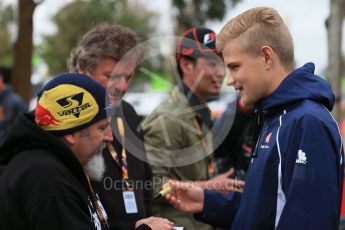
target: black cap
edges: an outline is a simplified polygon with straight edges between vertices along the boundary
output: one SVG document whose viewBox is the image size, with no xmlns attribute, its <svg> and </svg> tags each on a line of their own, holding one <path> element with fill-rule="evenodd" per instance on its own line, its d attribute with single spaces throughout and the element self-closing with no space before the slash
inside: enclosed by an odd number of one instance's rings
<svg viewBox="0 0 345 230">
<path fill-rule="evenodd" d="M 187 56 L 195 58 L 206 55 L 211 52 L 218 53 L 216 47 L 216 36 L 215 32 L 207 28 L 200 27 L 198 28 L 192 28 L 184 32 L 179 41 L 177 45 L 176 54 L 176 61 L 180 60 L 182 56 Z"/>
</svg>

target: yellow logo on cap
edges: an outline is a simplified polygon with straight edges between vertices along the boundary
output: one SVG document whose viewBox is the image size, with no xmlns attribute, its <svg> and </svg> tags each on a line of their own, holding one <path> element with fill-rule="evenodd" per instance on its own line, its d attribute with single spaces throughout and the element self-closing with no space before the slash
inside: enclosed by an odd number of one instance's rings
<svg viewBox="0 0 345 230">
<path fill-rule="evenodd" d="M 59 116 L 65 116 L 73 114 L 76 118 L 79 118 L 80 114 L 80 112 L 92 106 L 88 103 L 83 104 L 84 91 L 76 94 L 68 96 L 64 98 L 57 100 L 57 103 L 62 107 L 67 109 L 60 112 L 58 112 Z M 77 105 L 76 103 L 77 101 Z"/>
<path fill-rule="evenodd" d="M 48 131 L 59 130 L 63 130 L 73 128 L 79 126 L 88 122 L 92 120 L 97 114 L 99 110 L 98 104 L 94 98 L 89 92 L 82 88 L 74 85 L 66 84 L 62 84 L 50 90 L 44 92 L 38 102 L 38 104 L 46 110 L 45 114 L 49 113 L 48 114 L 53 118 L 49 120 L 54 120 L 58 122 L 52 122 L 41 124 L 43 129 Z M 36 119 L 40 119 L 38 116 Z"/>
</svg>

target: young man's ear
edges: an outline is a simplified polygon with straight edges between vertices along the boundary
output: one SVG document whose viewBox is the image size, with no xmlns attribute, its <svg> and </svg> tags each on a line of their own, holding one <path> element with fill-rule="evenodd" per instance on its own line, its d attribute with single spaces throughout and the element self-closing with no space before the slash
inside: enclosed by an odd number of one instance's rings
<svg viewBox="0 0 345 230">
<path fill-rule="evenodd" d="M 270 69 L 272 67 L 273 63 L 273 58 L 275 53 L 274 53 L 273 49 L 269 46 L 265 46 L 261 47 L 261 52 L 263 60 L 266 66 L 266 69 Z"/>
</svg>

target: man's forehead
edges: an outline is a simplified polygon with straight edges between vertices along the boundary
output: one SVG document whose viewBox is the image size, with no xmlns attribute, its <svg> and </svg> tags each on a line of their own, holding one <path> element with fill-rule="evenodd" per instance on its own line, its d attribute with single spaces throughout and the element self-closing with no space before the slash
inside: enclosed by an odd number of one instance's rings
<svg viewBox="0 0 345 230">
<path fill-rule="evenodd" d="M 88 128 L 93 127 L 97 128 L 95 127 L 105 126 L 109 124 L 109 119 L 108 117 L 103 119 L 102 119 L 87 127 Z"/>
<path fill-rule="evenodd" d="M 222 49 L 222 54 L 224 62 L 226 65 L 230 63 L 239 61 L 239 60 L 245 53 L 243 49 L 242 49 L 238 46 L 231 44 L 227 44 L 223 50 Z"/>
<path fill-rule="evenodd" d="M 131 58 L 133 59 L 128 59 L 120 60 L 115 66 L 113 70 L 113 72 L 126 71 L 126 72 L 131 71 L 133 72 L 136 67 L 138 63 L 137 64 L 137 59 Z"/>
<path fill-rule="evenodd" d="M 134 56 L 130 55 L 132 56 L 126 56 L 121 59 L 118 61 L 117 62 L 118 64 L 125 65 L 136 65 L 138 62 L 138 58 Z"/>
</svg>

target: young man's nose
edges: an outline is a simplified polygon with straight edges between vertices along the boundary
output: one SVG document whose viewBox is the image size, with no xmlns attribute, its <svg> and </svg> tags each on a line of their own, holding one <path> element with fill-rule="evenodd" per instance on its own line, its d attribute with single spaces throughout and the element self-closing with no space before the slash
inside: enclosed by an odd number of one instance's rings
<svg viewBox="0 0 345 230">
<path fill-rule="evenodd" d="M 227 85 L 229 86 L 233 86 L 235 83 L 235 79 L 234 81 L 233 76 L 232 78 L 230 74 L 227 74 L 226 79 L 227 77 Z"/>
</svg>

